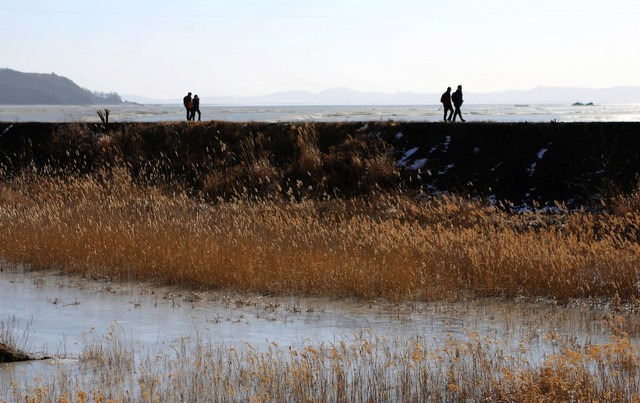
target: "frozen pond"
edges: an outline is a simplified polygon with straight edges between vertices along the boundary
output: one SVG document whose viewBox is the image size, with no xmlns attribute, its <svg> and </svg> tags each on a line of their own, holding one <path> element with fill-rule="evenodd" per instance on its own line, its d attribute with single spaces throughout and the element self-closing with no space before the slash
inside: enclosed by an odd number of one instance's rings
<svg viewBox="0 0 640 403">
<path fill-rule="evenodd" d="M 449 303 L 442 302 L 407 304 L 360 302 L 347 299 L 328 299 L 185 291 L 172 287 L 154 287 L 148 284 L 122 283 L 59 276 L 48 272 L 27 272 L 4 267 L 0 273 L 0 321 L 17 324 L 16 334 L 28 327 L 28 352 L 55 357 L 54 360 L 17 364 L 0 364 L 0 390 L 18 377 L 34 377 L 43 366 L 75 365 L 88 335 L 104 336 L 114 325 L 121 328 L 133 344 L 144 349 L 156 351 L 168 350 L 181 341 L 197 338 L 214 344 L 242 348 L 248 344 L 257 349 L 266 349 L 273 343 L 283 347 L 336 341 L 360 332 L 369 332 L 378 336 L 393 338 L 420 338 L 438 343 L 451 336 L 462 339 L 471 332 L 504 340 L 509 344 L 526 346 L 529 361 L 536 362 L 557 351 L 555 342 L 547 336 L 553 334 L 553 340 L 566 340 L 582 345 L 609 342 L 610 331 L 603 322 L 603 309 L 575 304 L 569 307 L 561 307 L 548 302 L 531 303 L 496 299 Z"/>
<path fill-rule="evenodd" d="M 305 341 L 332 341 L 343 336 L 366 330 L 381 336 L 414 335 L 437 338 L 449 334 L 461 335 L 470 330 L 493 335 L 518 338 L 531 338 L 532 333 L 554 332 L 562 334 L 581 335 L 586 338 L 595 337 L 602 333 L 600 326 L 577 308 L 558 308 L 546 303 L 524 303 L 490 300 L 468 302 L 405 304 L 398 305 L 314 298 L 278 297 L 257 295 L 186 291 L 175 288 L 64 277 L 48 273 L 26 273 L 20 270 L 5 270 L 0 275 L 0 320 L 14 317 L 24 325 L 28 324 L 32 350 L 48 355 L 77 355 L 85 332 L 95 330 L 99 335 L 115 324 L 134 335 L 136 342 L 148 345 L 169 343 L 197 332 L 221 344 L 250 344 L 260 349 L 274 341 L 280 345 L 295 345 Z"/>
</svg>

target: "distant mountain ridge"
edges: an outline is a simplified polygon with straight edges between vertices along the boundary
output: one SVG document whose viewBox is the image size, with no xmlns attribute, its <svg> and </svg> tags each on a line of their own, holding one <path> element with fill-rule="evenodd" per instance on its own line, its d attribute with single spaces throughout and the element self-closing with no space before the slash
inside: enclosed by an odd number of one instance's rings
<svg viewBox="0 0 640 403">
<path fill-rule="evenodd" d="M 421 93 L 403 92 L 392 94 L 377 92 L 361 92 L 352 90 L 348 88 L 334 88 L 315 93 L 308 91 L 286 91 L 260 96 L 239 97 L 227 96 L 200 96 L 202 104 L 245 105 L 422 105 L 439 104 L 440 93 Z M 469 91 L 463 87 L 465 103 L 482 104 L 557 104 L 578 102 L 587 103 L 640 103 L 640 87 L 617 87 L 600 89 L 539 86 L 529 90 L 518 90 L 484 93 Z M 141 97 L 133 95 L 127 95 L 123 97 L 129 101 L 147 104 L 181 104 L 183 94 L 172 100 L 163 100 Z"/>
<path fill-rule="evenodd" d="M 24 73 L 9 69 L 0 69 L 0 104 L 11 105 L 110 105 L 123 103 L 118 93 L 96 93 L 80 87 L 68 78 L 54 74 Z"/>
</svg>

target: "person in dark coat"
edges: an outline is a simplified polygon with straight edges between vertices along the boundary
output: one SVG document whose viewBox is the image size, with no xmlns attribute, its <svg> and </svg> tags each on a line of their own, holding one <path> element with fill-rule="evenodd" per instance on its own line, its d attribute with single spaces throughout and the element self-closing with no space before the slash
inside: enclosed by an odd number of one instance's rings
<svg viewBox="0 0 640 403">
<path fill-rule="evenodd" d="M 191 114 L 192 120 L 195 120 L 195 115 L 197 112 L 198 116 L 198 121 L 201 121 L 201 113 L 199 108 L 200 100 L 200 99 L 196 93 L 193 98 L 193 103 L 192 116 Z"/>
<path fill-rule="evenodd" d="M 188 93 L 183 99 L 183 104 L 186 109 L 186 113 L 187 121 L 188 121 L 192 120 L 193 116 L 193 105 L 192 94 L 193 93 L 189 92 Z"/>
<path fill-rule="evenodd" d="M 465 123 L 465 121 L 462 117 L 460 109 L 463 103 L 462 85 L 458 85 L 457 89 L 451 96 L 453 104 L 455 108 L 453 119 L 454 123 L 456 119 L 456 116 L 459 116 L 461 121 Z"/>
<path fill-rule="evenodd" d="M 443 104 L 444 110 L 444 121 L 451 121 L 454 110 L 452 106 L 451 93 L 451 87 L 448 87 L 445 93 L 442 94 L 440 102 Z M 447 112 L 449 112 L 449 116 L 447 118 Z"/>
</svg>

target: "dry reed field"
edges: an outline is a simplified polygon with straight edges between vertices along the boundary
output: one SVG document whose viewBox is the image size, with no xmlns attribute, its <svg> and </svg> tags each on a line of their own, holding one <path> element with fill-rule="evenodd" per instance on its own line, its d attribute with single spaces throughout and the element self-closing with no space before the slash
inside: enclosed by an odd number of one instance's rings
<svg viewBox="0 0 640 403">
<path fill-rule="evenodd" d="M 424 300 L 495 296 L 545 297 L 561 300 L 604 297 L 635 301 L 640 293 L 640 212 L 619 201 L 618 213 L 592 213 L 581 211 L 511 214 L 482 202 L 452 197 L 418 198 L 405 195 L 381 193 L 347 199 L 313 199 L 294 201 L 248 199 L 208 204 L 196 196 L 134 181 L 124 169 L 116 169 L 88 175 L 53 176 L 34 171 L 0 184 L 0 257 L 7 262 L 40 269 L 56 269 L 72 274 L 130 280 L 150 280 L 162 284 L 177 284 L 195 288 L 214 288 L 280 294 L 351 296 L 367 299 Z"/>
</svg>

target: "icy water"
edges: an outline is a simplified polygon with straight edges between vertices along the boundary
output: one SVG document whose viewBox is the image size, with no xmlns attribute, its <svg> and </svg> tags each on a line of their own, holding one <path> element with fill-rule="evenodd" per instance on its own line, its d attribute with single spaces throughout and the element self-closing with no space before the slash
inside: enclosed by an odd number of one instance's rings
<svg viewBox="0 0 640 403">
<path fill-rule="evenodd" d="M 452 337 L 463 340 L 472 332 L 501 340 L 517 349 L 526 346 L 528 362 L 542 362 L 548 355 L 559 353 L 563 342 L 585 345 L 610 342 L 610 331 L 602 319 L 607 311 L 584 306 L 560 307 L 548 302 L 537 303 L 499 300 L 495 299 L 452 303 L 441 302 L 393 305 L 388 303 L 360 302 L 347 299 L 323 299 L 186 291 L 171 287 L 155 287 L 145 284 L 112 282 L 59 276 L 46 272 L 30 272 L 4 267 L 0 273 L 0 321 L 5 329 L 10 328 L 29 352 L 42 356 L 52 356 L 50 360 L 11 364 L 0 364 L 0 390 L 8 390 L 12 383 L 28 384 L 53 368 L 80 369 L 79 357 L 89 334 L 99 338 L 117 326 L 138 350 L 167 352 L 186 340 L 203 340 L 214 345 L 242 348 L 250 345 L 259 350 L 264 350 L 274 343 L 284 348 L 335 342 L 363 333 L 399 340 L 423 339 L 437 345 Z"/>
<path fill-rule="evenodd" d="M 311 121 L 325 122 L 336 121 L 423 121 L 434 122 L 442 120 L 443 111 L 441 105 L 379 106 L 312 106 L 304 105 L 282 106 L 242 106 L 202 105 L 202 120 L 286 122 Z M 640 121 L 640 104 L 608 104 L 588 106 L 573 106 L 569 104 L 493 105 L 483 105 L 465 104 L 462 109 L 463 116 L 467 121 L 530 122 L 544 122 L 553 120 L 563 122 L 618 121 Z M 148 122 L 185 120 L 185 111 L 181 104 L 171 105 L 70 106 L 14 106 L 0 105 L 0 121 L 9 122 L 100 122 L 97 111 L 106 108 L 111 110 L 110 122 Z"/>
</svg>

